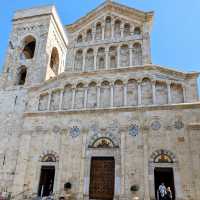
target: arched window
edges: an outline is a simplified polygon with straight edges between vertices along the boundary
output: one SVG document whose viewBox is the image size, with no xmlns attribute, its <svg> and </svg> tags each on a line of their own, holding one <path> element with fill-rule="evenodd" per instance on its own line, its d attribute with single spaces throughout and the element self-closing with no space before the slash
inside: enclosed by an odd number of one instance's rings
<svg viewBox="0 0 200 200">
<path fill-rule="evenodd" d="M 117 80 L 116 82 L 115 80 L 114 87 L 114 106 L 119 107 L 119 106 L 123 106 L 124 102 L 124 86 L 122 81 L 121 80 Z"/>
<path fill-rule="evenodd" d="M 108 81 L 103 81 L 105 82 L 102 82 L 100 90 L 101 95 L 100 104 L 102 108 L 107 107 L 111 106 L 110 105 L 110 85 Z"/>
<path fill-rule="evenodd" d="M 82 71 L 83 61 L 83 51 L 82 50 L 78 50 L 76 53 L 75 57 L 74 70 L 77 71 Z"/>
<path fill-rule="evenodd" d="M 86 33 L 86 40 L 87 42 L 92 41 L 92 30 L 90 29 L 88 29 Z"/>
<path fill-rule="evenodd" d="M 140 35 L 141 33 L 141 28 L 139 27 L 135 27 L 134 32 L 135 35 Z"/>
<path fill-rule="evenodd" d="M 102 47 L 98 49 L 97 56 L 97 68 L 100 69 L 104 69 L 105 67 L 105 61 L 106 57 L 105 52 L 105 48 Z"/>
<path fill-rule="evenodd" d="M 102 28 L 101 23 L 98 23 L 96 26 L 96 35 L 95 36 L 96 40 L 101 40 L 102 38 Z"/>
<path fill-rule="evenodd" d="M 138 103 L 138 88 L 137 81 L 133 79 L 131 79 L 128 81 L 127 88 L 127 105 L 130 106 L 136 106 Z"/>
<path fill-rule="evenodd" d="M 124 37 L 130 36 L 130 24 L 125 24 L 124 27 Z"/>
<path fill-rule="evenodd" d="M 59 110 L 60 100 L 60 90 L 57 90 L 53 91 L 51 95 L 50 106 L 50 110 L 54 111 L 55 110 Z"/>
<path fill-rule="evenodd" d="M 142 96 L 141 94 L 142 100 L 141 98 L 142 102 L 142 105 L 149 105 L 153 104 L 153 100 L 152 89 L 151 81 L 147 78 L 144 78 L 141 84 L 141 90 Z"/>
<path fill-rule="evenodd" d="M 117 68 L 117 48 L 113 46 L 111 48 L 110 46 L 109 53 L 109 67 L 112 68 Z"/>
<path fill-rule="evenodd" d="M 172 103 L 182 103 L 184 102 L 183 89 L 181 84 L 177 84 L 173 83 L 171 85 L 171 93 Z"/>
<path fill-rule="evenodd" d="M 133 66 L 136 65 L 142 65 L 142 48 L 140 43 L 135 43 L 133 46 L 133 53 L 132 60 L 133 58 L 132 62 Z"/>
<path fill-rule="evenodd" d="M 83 42 L 83 36 L 80 34 L 77 39 L 77 43 L 79 43 Z"/>
<path fill-rule="evenodd" d="M 120 52 L 120 67 L 126 67 L 130 65 L 129 63 L 131 62 L 129 62 L 130 58 L 129 49 L 128 45 L 123 45 L 122 47 L 121 45 Z"/>
<path fill-rule="evenodd" d="M 23 58 L 28 59 L 32 59 L 34 56 L 36 44 L 36 39 L 32 36 L 27 36 L 24 40 L 23 44 L 24 44 L 23 50 L 22 52 Z"/>
<path fill-rule="evenodd" d="M 111 18 L 112 17 L 108 16 L 105 21 L 105 39 L 107 39 L 111 38 L 111 34 L 112 30 L 111 25 Z"/>
<path fill-rule="evenodd" d="M 39 111 L 44 111 L 48 109 L 48 106 L 49 94 L 47 93 L 40 95 L 39 104 L 39 108 L 38 106 Z"/>
<path fill-rule="evenodd" d="M 86 56 L 85 70 L 88 71 L 94 70 L 94 53 L 93 49 L 88 49 Z"/>
<path fill-rule="evenodd" d="M 85 97 L 84 99 L 85 95 L 84 85 L 83 83 L 79 83 L 76 88 L 75 99 L 75 108 L 78 109 L 83 108 L 84 106 L 84 101 Z"/>
<path fill-rule="evenodd" d="M 72 108 L 72 86 L 71 84 L 67 84 L 64 88 L 63 99 L 62 103 L 62 107 L 64 110 L 68 110 Z"/>
<path fill-rule="evenodd" d="M 54 74 L 57 75 L 58 75 L 59 65 L 59 55 L 58 51 L 56 47 L 55 46 L 52 50 L 51 54 L 50 63 L 50 67 Z"/>
<path fill-rule="evenodd" d="M 97 86 L 95 82 L 91 82 L 89 85 L 88 90 L 87 107 L 89 108 L 93 108 L 97 107 Z"/>
<path fill-rule="evenodd" d="M 116 38 L 120 38 L 121 36 L 121 21 L 120 20 L 116 20 L 114 26 L 114 35 Z"/>
<path fill-rule="evenodd" d="M 18 80 L 17 84 L 20 85 L 24 85 L 26 81 L 27 74 L 27 70 L 26 66 L 21 66 L 19 69 L 18 76 Z"/>
<path fill-rule="evenodd" d="M 168 92 L 166 83 L 161 82 L 157 81 L 156 82 L 155 88 L 156 90 L 156 103 L 161 105 L 163 104 L 167 104 L 168 102 Z"/>
</svg>

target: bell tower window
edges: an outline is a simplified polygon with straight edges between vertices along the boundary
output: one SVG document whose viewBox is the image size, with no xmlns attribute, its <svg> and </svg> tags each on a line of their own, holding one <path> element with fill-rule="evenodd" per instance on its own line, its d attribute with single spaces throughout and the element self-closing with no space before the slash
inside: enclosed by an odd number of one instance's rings
<svg viewBox="0 0 200 200">
<path fill-rule="evenodd" d="M 28 59 L 32 59 L 34 56 L 36 44 L 36 42 L 35 38 L 31 36 L 27 36 L 24 40 L 24 47 L 22 53 L 23 58 Z"/>
</svg>

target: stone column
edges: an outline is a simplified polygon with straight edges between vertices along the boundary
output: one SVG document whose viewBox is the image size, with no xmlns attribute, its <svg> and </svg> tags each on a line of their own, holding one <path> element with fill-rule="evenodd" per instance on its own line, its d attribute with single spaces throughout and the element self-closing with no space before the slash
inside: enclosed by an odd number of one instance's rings
<svg viewBox="0 0 200 200">
<path fill-rule="evenodd" d="M 97 70 L 97 49 L 95 49 L 94 52 L 94 70 Z"/>
<path fill-rule="evenodd" d="M 152 81 L 152 90 L 153 100 L 153 104 L 156 104 L 156 91 L 155 84 L 156 86 L 156 81 Z"/>
<path fill-rule="evenodd" d="M 109 47 L 106 47 L 105 52 L 105 58 L 106 56 L 105 61 L 105 66 L 106 64 L 105 68 L 108 69 L 109 68 L 108 64 L 109 66 L 109 59 L 108 61 L 109 57 Z"/>
<path fill-rule="evenodd" d="M 87 104 L 88 94 L 88 87 L 85 87 L 84 100 L 84 108 L 86 109 L 87 108 Z"/>
<path fill-rule="evenodd" d="M 52 91 L 51 90 L 49 94 L 48 105 L 47 109 L 49 112 L 50 108 L 51 100 L 52 95 Z"/>
<path fill-rule="evenodd" d="M 105 26 L 106 25 L 102 24 L 102 40 L 106 39 L 105 38 L 104 35 L 105 37 Z"/>
<path fill-rule="evenodd" d="M 123 36 L 123 24 L 121 24 L 120 29 L 120 33 L 121 37 L 120 35 L 121 39 Z"/>
<path fill-rule="evenodd" d="M 95 39 L 96 31 L 96 27 L 93 27 L 92 30 L 92 41 L 96 40 Z"/>
<path fill-rule="evenodd" d="M 127 83 L 125 83 L 124 86 L 124 106 L 127 106 Z"/>
<path fill-rule="evenodd" d="M 100 95 L 100 91 L 101 87 L 99 83 L 97 86 L 97 108 L 100 108 L 100 100 L 101 96 Z"/>
<path fill-rule="evenodd" d="M 75 107 L 75 98 L 76 88 L 74 86 L 72 89 L 72 109 L 76 108 Z"/>
<path fill-rule="evenodd" d="M 111 83 L 110 88 L 110 106 L 113 107 L 114 101 L 114 85 L 115 84 Z"/>
<path fill-rule="evenodd" d="M 64 92 L 64 90 L 63 88 L 60 92 L 60 97 L 59 110 L 62 110 L 62 105 Z"/>
<path fill-rule="evenodd" d="M 83 48 L 83 63 L 82 70 L 84 73 L 85 69 L 85 62 L 86 56 L 86 52 Z"/>
<path fill-rule="evenodd" d="M 111 23 L 111 39 L 114 39 L 114 23 Z"/>
<path fill-rule="evenodd" d="M 167 82 L 168 98 L 168 104 L 171 104 L 172 103 L 171 94 L 171 82 Z"/>
<path fill-rule="evenodd" d="M 76 50 L 73 51 L 72 65 L 72 71 L 75 71 L 75 60 L 76 54 Z"/>
<path fill-rule="evenodd" d="M 187 102 L 186 101 L 186 87 L 183 85 L 182 84 L 183 90 L 183 103 Z"/>
<path fill-rule="evenodd" d="M 132 60 L 133 56 L 132 45 L 129 45 L 129 66 L 130 66 L 134 65 L 132 63 L 133 58 Z"/>
<path fill-rule="evenodd" d="M 141 105 L 142 103 L 142 98 L 141 85 L 141 81 L 138 81 L 138 105 Z"/>
<path fill-rule="evenodd" d="M 121 67 L 120 66 L 120 46 L 118 46 L 117 49 L 117 68 Z"/>
</svg>

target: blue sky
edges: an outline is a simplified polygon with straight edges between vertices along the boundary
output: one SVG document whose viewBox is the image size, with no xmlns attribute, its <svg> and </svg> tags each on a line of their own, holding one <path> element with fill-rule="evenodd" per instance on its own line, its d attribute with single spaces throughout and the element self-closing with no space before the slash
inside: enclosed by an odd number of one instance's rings
<svg viewBox="0 0 200 200">
<path fill-rule="evenodd" d="M 200 0 L 119 0 L 121 1 L 115 0 L 118 2 L 126 5 L 132 7 L 146 11 L 155 10 L 155 15 L 152 33 L 152 59 L 153 63 L 162 65 L 184 71 L 200 71 L 200 21 L 199 23 L 200 15 Z M 71 23 L 91 10 L 103 2 L 102 0 L 74 0 L 72 1 L 64 0 L 13 0 L 5 3 L 0 9 L 0 70 L 1 70 L 5 60 L 5 56 L 8 43 L 8 39 L 11 28 L 11 20 L 15 10 L 20 9 L 49 4 L 55 4 L 63 24 L 67 24 Z M 200 85 L 200 78 L 199 83 Z"/>
</svg>

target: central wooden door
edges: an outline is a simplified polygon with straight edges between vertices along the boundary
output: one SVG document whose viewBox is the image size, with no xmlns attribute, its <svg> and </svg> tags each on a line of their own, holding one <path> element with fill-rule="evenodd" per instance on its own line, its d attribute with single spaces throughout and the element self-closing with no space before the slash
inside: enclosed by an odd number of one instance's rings
<svg viewBox="0 0 200 200">
<path fill-rule="evenodd" d="M 91 165 L 90 182 L 89 198 L 92 199 L 112 200 L 114 196 L 114 188 L 115 182 L 114 184 L 115 176 L 115 162 L 113 157 L 93 157 L 91 161 Z"/>
</svg>

